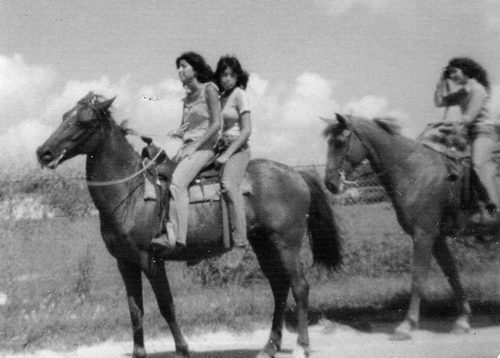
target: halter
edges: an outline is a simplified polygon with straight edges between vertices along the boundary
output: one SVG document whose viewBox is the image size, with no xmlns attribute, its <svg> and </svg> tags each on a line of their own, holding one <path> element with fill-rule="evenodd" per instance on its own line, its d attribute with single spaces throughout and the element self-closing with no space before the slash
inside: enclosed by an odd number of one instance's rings
<svg viewBox="0 0 500 358">
<path fill-rule="evenodd" d="M 388 168 L 383 170 L 378 173 L 373 173 L 375 172 L 361 174 L 352 179 L 348 181 L 346 180 L 347 176 L 355 169 L 349 162 L 351 169 L 348 173 L 344 168 L 350 147 L 352 134 L 355 134 L 361 143 L 365 148 L 369 148 L 370 146 L 358 132 L 350 120 L 347 124 L 346 122 L 347 128 L 350 132 L 348 136 L 348 141 L 345 147 L 340 163 L 335 168 L 339 175 L 342 183 L 347 184 L 351 184 L 360 178 L 370 175 L 375 175 L 377 178 L 385 174 L 409 158 L 419 146 L 415 145 L 413 149 L 403 158 Z"/>
</svg>

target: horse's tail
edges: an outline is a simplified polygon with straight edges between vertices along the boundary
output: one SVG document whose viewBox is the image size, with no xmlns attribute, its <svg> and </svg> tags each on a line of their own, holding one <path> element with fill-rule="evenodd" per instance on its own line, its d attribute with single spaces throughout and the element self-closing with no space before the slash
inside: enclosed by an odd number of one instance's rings
<svg viewBox="0 0 500 358">
<path fill-rule="evenodd" d="M 308 185 L 311 196 L 311 200 L 309 212 L 308 225 L 310 239 L 310 243 L 312 250 L 314 262 L 322 264 L 330 268 L 337 268 L 341 263 L 341 245 L 342 233 L 336 221 L 334 214 L 321 185 L 317 177 L 307 172 L 301 172 L 302 176 Z"/>
</svg>

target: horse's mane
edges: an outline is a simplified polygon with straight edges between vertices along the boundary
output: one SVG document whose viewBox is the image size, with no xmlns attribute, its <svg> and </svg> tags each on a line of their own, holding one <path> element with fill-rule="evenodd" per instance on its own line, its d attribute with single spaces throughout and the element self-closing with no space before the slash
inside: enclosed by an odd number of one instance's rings
<svg viewBox="0 0 500 358">
<path fill-rule="evenodd" d="M 397 135 L 401 134 L 401 127 L 399 123 L 397 118 L 389 116 L 383 117 L 377 117 L 372 120 L 363 119 L 369 123 L 372 122 L 389 134 L 393 135 Z M 324 137 L 334 136 L 340 134 L 341 131 L 345 129 L 345 127 L 339 126 L 337 122 L 332 124 L 330 124 L 324 129 L 323 134 Z M 350 120 L 358 120 L 364 118 L 358 117 L 351 117 Z"/>
<path fill-rule="evenodd" d="M 384 117 L 378 117 L 373 119 L 374 124 L 375 123 L 381 128 L 388 133 L 392 135 L 397 135 L 401 134 L 401 127 L 399 123 L 397 118 L 388 116 Z"/>
</svg>

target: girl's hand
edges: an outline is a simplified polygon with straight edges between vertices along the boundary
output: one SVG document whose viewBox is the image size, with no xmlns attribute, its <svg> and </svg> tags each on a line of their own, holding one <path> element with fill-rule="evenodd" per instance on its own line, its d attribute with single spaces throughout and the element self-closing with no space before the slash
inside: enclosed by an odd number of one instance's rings
<svg viewBox="0 0 500 358">
<path fill-rule="evenodd" d="M 217 167 L 223 166 L 226 163 L 229 158 L 227 155 L 222 154 L 222 155 L 218 157 L 215 161 L 216 168 Z"/>
<path fill-rule="evenodd" d="M 174 129 L 176 130 L 171 130 L 167 135 L 171 137 L 178 138 L 182 138 L 182 135 L 180 129 Z"/>
<path fill-rule="evenodd" d="M 174 159 L 177 163 L 185 158 L 189 157 L 197 151 L 197 147 L 195 142 L 191 142 L 179 149 L 178 153 L 177 154 Z"/>
</svg>

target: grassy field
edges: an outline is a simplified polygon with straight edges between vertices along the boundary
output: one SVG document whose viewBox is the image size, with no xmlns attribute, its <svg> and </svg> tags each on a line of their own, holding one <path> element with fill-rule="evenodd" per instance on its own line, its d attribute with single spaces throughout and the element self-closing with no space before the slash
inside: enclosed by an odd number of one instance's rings
<svg viewBox="0 0 500 358">
<path fill-rule="evenodd" d="M 0 309 L 0 350 L 16 350 L 44 348 L 61 349 L 111 338 L 130 339 L 130 323 L 124 288 L 113 258 L 106 251 L 100 236 L 96 217 L 73 218 L 61 218 L 39 221 L 4 222 L 0 224 L 0 295 L 6 295 L 7 301 Z M 411 240 L 400 229 L 395 220 L 393 210 L 388 203 L 335 207 L 346 235 L 344 243 L 344 265 L 340 271 L 333 274 L 311 266 L 311 257 L 306 247 L 303 258 L 310 284 L 310 309 L 311 323 L 323 317 L 338 320 L 354 320 L 365 315 L 375 318 L 397 320 L 402 318 L 409 298 L 410 282 Z M 217 260 L 209 260 L 191 268 L 182 263 L 166 263 L 177 309 L 177 316 L 184 331 L 191 333 L 219 328 L 245 330 L 269 325 L 272 311 L 272 295 L 258 268 L 254 257 L 250 253 L 241 268 L 236 271 L 228 271 L 219 265 Z M 464 284 L 476 312 L 498 314 L 500 307 L 500 265 L 498 244 L 480 245 L 472 241 L 451 242 L 452 250 L 458 262 Z M 453 314 L 450 289 L 440 271 L 433 265 L 423 309 L 424 315 Z M 145 332 L 149 337 L 168 333 L 165 323 L 159 314 L 150 287 L 145 283 Z M 293 326 L 294 301 L 290 300 L 289 324 Z"/>
</svg>

